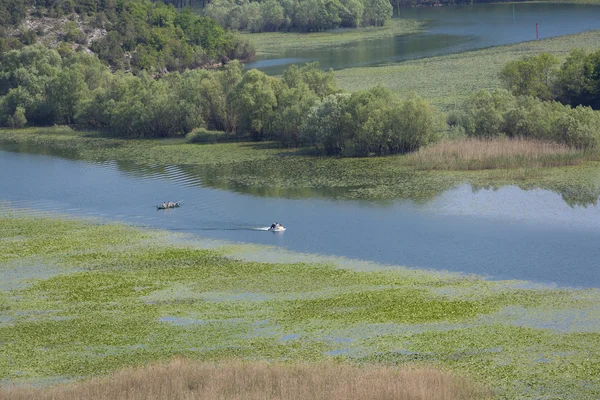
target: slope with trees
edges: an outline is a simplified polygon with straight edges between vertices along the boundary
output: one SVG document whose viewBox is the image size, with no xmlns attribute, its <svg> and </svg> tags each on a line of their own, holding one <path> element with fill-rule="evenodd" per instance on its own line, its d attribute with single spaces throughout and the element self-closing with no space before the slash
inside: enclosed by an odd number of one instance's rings
<svg viewBox="0 0 600 400">
<path fill-rule="evenodd" d="M 10 0 L 9 4 L 0 7 L 0 19 L 3 27 L 0 31 L 0 53 L 39 41 L 55 48 L 63 55 L 75 51 L 92 51 L 115 70 L 122 69 L 138 72 L 142 70 L 153 72 L 171 71 L 202 67 L 235 59 L 247 60 L 253 58 L 254 50 L 248 41 L 237 34 L 222 28 L 217 22 L 208 17 L 199 17 L 188 9 L 177 11 L 174 6 L 147 0 L 113 0 L 99 1 L 77 0 L 52 2 L 40 0 Z"/>
</svg>

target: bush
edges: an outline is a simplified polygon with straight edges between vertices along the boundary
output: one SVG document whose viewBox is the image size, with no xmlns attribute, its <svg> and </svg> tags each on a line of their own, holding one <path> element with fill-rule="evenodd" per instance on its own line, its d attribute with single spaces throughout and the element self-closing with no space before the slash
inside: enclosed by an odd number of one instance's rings
<svg viewBox="0 0 600 400">
<path fill-rule="evenodd" d="M 198 128 L 193 130 L 193 131 L 186 135 L 186 139 L 187 143 L 197 143 L 208 144 L 221 143 L 230 141 L 235 140 L 235 137 L 222 131 L 211 131 L 204 128 Z"/>
<path fill-rule="evenodd" d="M 505 135 L 509 137 L 521 137 L 552 141 L 583 149 L 596 148 L 600 143 L 600 112 L 587 107 L 580 106 L 575 108 L 552 101 L 546 102 L 534 97 L 526 96 L 515 97 L 503 90 L 496 91 L 482 91 L 475 94 L 464 103 L 461 111 L 449 118 L 450 122 L 463 129 L 467 136 L 476 137 L 492 137 Z"/>
<path fill-rule="evenodd" d="M 15 112 L 12 117 L 9 118 L 9 126 L 13 128 L 24 128 L 27 122 L 27 119 L 25 115 L 25 110 L 22 106 L 18 106 Z"/>
<path fill-rule="evenodd" d="M 351 95 L 343 94 L 335 94 L 328 96 L 312 107 L 303 130 L 303 141 L 324 150 L 327 155 L 356 156 L 386 155 L 409 152 L 436 140 L 443 126 L 443 122 L 427 102 L 415 96 L 402 100 L 394 99 L 390 91 L 381 87 L 376 87 L 368 91 L 356 92 Z"/>
</svg>

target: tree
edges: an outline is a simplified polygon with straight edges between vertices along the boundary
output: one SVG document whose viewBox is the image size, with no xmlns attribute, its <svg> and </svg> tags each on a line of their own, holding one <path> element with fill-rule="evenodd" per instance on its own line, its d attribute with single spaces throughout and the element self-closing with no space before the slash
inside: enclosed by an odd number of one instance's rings
<svg viewBox="0 0 600 400">
<path fill-rule="evenodd" d="M 581 104 L 589 104 L 590 95 L 594 90 L 594 82 L 592 78 L 594 67 L 591 59 L 583 49 L 574 49 L 569 55 L 557 73 L 557 77 L 555 83 L 557 98 L 560 102 L 574 106 Z"/>
<path fill-rule="evenodd" d="M 282 79 L 285 84 L 292 88 L 297 87 L 302 83 L 306 84 L 309 88 L 311 90 L 321 98 L 322 98 L 340 91 L 338 87 L 332 70 L 326 71 L 320 70 L 318 62 L 311 62 L 313 63 L 308 63 L 301 67 L 292 64 L 284 73 Z"/>
<path fill-rule="evenodd" d="M 342 0 L 341 3 L 343 7 L 340 10 L 339 15 L 341 19 L 341 26 L 354 28 L 355 27 L 359 27 L 362 23 L 364 11 L 364 7 L 363 3 L 359 0 Z"/>
<path fill-rule="evenodd" d="M 15 111 L 14 115 L 12 117 L 9 122 L 9 126 L 13 128 L 22 128 L 26 125 L 27 121 L 27 119 L 25 115 L 25 110 L 22 106 L 18 106 Z"/>
<path fill-rule="evenodd" d="M 391 19 L 393 15 L 393 8 L 389 0 L 363 0 L 364 4 L 363 25 L 368 26 L 383 26 L 387 20 Z"/>
<path fill-rule="evenodd" d="M 468 98 L 463 105 L 460 116 L 458 117 L 459 125 L 463 127 L 467 136 L 484 137 L 493 137 L 501 134 L 503 126 L 505 113 L 513 107 L 516 101 L 515 97 L 505 90 L 495 90 L 493 91 L 481 90 Z"/>
<path fill-rule="evenodd" d="M 77 70 L 73 69 L 62 69 L 55 78 L 50 81 L 47 91 L 47 108 L 53 111 L 55 123 L 65 123 L 69 124 L 73 122 L 85 95 L 87 94 L 87 87 L 85 83 L 83 75 Z"/>
<path fill-rule="evenodd" d="M 277 108 L 271 129 L 274 137 L 278 139 L 284 147 L 297 147 L 301 144 L 302 138 L 302 130 L 305 124 L 311 109 L 318 99 L 314 92 L 311 91 L 306 84 L 302 84 L 297 87 L 289 88 L 286 85 L 279 96 Z"/>
<path fill-rule="evenodd" d="M 502 69 L 499 76 L 505 87 L 513 94 L 518 95 L 534 96 L 544 100 L 549 100 L 553 98 L 553 85 L 557 70 L 558 60 L 556 57 L 548 53 L 540 53 L 539 55 L 527 57 L 510 62 Z"/>
<path fill-rule="evenodd" d="M 345 148 L 348 137 L 347 127 L 349 118 L 346 112 L 350 97 L 348 94 L 332 94 L 315 104 L 311 109 L 303 129 L 302 137 L 304 142 L 312 145 L 317 148 L 323 148 L 328 155 L 338 155 L 342 154 Z"/>
<path fill-rule="evenodd" d="M 414 151 L 436 140 L 441 129 L 440 121 L 436 116 L 430 105 L 424 100 L 414 95 L 405 100 L 401 101 L 399 105 L 389 110 L 389 117 L 387 121 L 388 139 L 388 149 L 390 153 L 398 153 Z"/>
<path fill-rule="evenodd" d="M 262 72 L 257 70 L 249 70 L 243 77 L 239 84 L 233 89 L 228 98 L 229 102 L 239 117 L 240 123 L 239 129 L 242 133 L 249 132 L 253 141 L 261 141 L 264 136 L 265 128 L 272 118 L 274 110 L 277 104 L 274 78 L 268 76 Z"/>
<path fill-rule="evenodd" d="M 284 11 L 282 7 L 277 0 L 266 0 L 261 4 L 262 24 L 262 31 L 278 31 L 285 21 Z"/>
</svg>

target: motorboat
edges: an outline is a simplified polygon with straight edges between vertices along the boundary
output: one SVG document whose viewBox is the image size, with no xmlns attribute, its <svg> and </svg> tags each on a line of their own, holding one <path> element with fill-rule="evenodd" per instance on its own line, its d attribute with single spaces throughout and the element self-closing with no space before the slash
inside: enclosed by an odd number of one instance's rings
<svg viewBox="0 0 600 400">
<path fill-rule="evenodd" d="M 180 207 L 180 202 L 175 202 L 177 203 L 173 203 L 170 205 L 165 206 L 161 205 L 155 207 L 157 207 L 157 210 L 161 210 L 173 208 L 177 208 Z"/>
</svg>

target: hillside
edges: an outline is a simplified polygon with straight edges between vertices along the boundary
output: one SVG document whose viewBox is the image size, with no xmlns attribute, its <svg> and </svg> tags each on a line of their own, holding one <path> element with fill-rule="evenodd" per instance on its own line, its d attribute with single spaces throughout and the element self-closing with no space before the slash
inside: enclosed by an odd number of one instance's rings
<svg viewBox="0 0 600 400">
<path fill-rule="evenodd" d="M 152 73 L 218 65 L 231 59 L 249 60 L 254 56 L 254 50 L 247 40 L 221 27 L 212 18 L 198 17 L 189 10 L 177 11 L 173 5 L 166 5 L 161 2 L 154 3 L 148 0 L 105 0 L 99 1 L 77 0 L 50 2 L 42 0 L 9 0 L 0 4 L 0 53 L 39 42 L 56 49 L 64 56 L 77 51 L 93 52 L 114 70 L 122 69 L 137 72 L 144 70 Z"/>
</svg>

